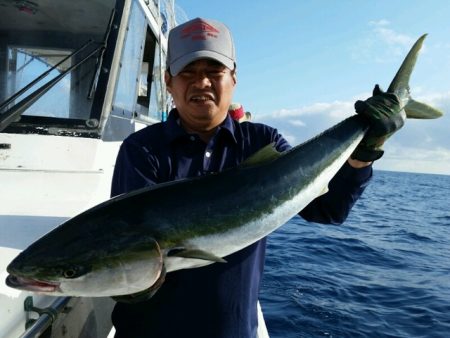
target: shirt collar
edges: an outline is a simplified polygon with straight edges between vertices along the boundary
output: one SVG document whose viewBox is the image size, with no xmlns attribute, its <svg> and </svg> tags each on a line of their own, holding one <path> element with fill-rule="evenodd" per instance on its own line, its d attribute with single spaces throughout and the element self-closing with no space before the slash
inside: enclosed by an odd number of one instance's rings
<svg viewBox="0 0 450 338">
<path fill-rule="evenodd" d="M 168 139 L 171 143 L 174 141 L 187 135 L 186 131 L 180 126 L 179 121 L 179 115 L 177 109 L 173 109 L 169 112 L 167 120 L 165 123 L 167 124 L 165 130 Z"/>
<path fill-rule="evenodd" d="M 179 122 L 179 114 L 176 108 L 175 108 L 170 111 L 166 122 L 167 124 L 166 133 L 168 138 L 171 143 L 181 138 L 187 137 L 189 135 L 181 126 Z M 231 118 L 228 113 L 226 118 L 219 127 L 217 133 L 221 133 L 228 136 L 237 144 L 237 140 L 235 135 L 236 129 L 235 123 L 239 123 Z"/>
</svg>

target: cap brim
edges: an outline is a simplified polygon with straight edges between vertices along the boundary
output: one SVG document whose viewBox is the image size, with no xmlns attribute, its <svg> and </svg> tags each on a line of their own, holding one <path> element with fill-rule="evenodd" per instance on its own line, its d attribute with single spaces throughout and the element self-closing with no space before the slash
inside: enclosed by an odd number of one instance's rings
<svg viewBox="0 0 450 338">
<path fill-rule="evenodd" d="M 234 61 L 227 57 L 223 55 L 213 51 L 197 51 L 184 55 L 175 61 L 170 64 L 170 72 L 172 76 L 176 76 L 184 67 L 193 62 L 197 60 L 206 58 L 207 59 L 211 59 L 217 61 L 221 63 L 231 70 L 233 70 L 235 65 L 234 66 Z"/>
</svg>

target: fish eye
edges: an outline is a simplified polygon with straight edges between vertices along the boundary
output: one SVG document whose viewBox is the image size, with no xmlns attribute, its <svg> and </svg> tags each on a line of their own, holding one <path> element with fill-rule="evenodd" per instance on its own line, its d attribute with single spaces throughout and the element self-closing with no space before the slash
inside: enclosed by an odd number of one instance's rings
<svg viewBox="0 0 450 338">
<path fill-rule="evenodd" d="M 68 269 L 63 271 L 63 276 L 66 278 L 74 278 L 76 275 L 76 270 L 74 269 Z"/>
<path fill-rule="evenodd" d="M 82 271 L 82 269 L 80 269 L 77 267 L 71 267 L 64 270 L 63 270 L 62 274 L 64 278 L 70 279 L 75 278 L 81 275 Z"/>
</svg>

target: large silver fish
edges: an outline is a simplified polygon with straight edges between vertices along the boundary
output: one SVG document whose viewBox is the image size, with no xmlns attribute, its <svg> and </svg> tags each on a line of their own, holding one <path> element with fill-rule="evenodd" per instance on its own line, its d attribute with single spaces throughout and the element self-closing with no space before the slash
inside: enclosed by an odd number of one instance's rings
<svg viewBox="0 0 450 338">
<path fill-rule="evenodd" d="M 154 292 L 163 280 L 165 272 L 202 266 L 214 262 L 223 262 L 223 258 L 257 241 L 281 226 L 327 189 L 330 180 L 349 157 L 365 134 L 367 127 L 362 119 L 354 115 L 316 137 L 284 153 L 279 153 L 270 145 L 262 149 L 238 167 L 220 173 L 153 186 L 113 198 L 70 219 L 32 244 L 12 261 L 8 267 L 7 286 L 52 295 L 85 296 L 93 297 L 125 295 L 149 291 Z M 409 117 L 418 118 L 435 118 L 443 114 L 429 106 L 412 100 L 409 93 L 409 78 L 425 35 L 415 43 L 388 89 L 399 96 Z"/>
</svg>

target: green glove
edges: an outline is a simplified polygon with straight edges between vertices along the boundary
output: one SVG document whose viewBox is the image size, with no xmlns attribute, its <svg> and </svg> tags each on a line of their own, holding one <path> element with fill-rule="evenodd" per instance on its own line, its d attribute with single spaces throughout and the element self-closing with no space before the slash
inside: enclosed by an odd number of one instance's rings
<svg viewBox="0 0 450 338">
<path fill-rule="evenodd" d="M 369 162 L 377 160 L 382 156 L 384 152 L 382 148 L 383 144 L 391 135 L 402 127 L 406 118 L 406 114 L 401 106 L 398 96 L 392 93 L 383 92 L 377 84 L 373 91 L 373 96 L 364 101 L 357 101 L 355 104 L 356 113 L 369 123 L 369 129 L 365 136 L 351 156 L 350 158 L 365 162 Z"/>
</svg>

